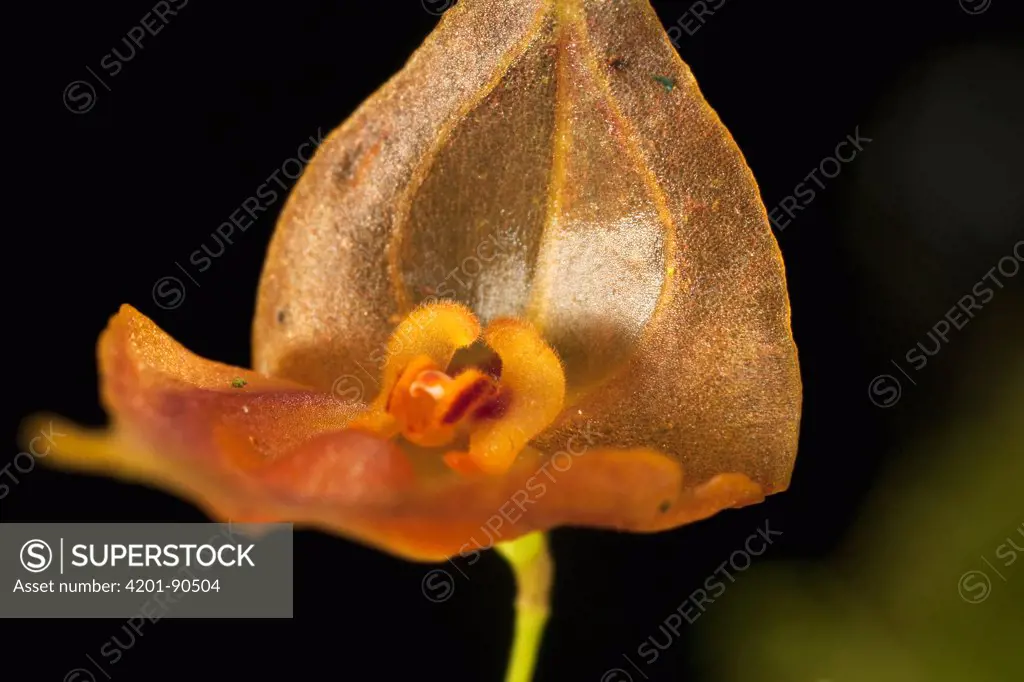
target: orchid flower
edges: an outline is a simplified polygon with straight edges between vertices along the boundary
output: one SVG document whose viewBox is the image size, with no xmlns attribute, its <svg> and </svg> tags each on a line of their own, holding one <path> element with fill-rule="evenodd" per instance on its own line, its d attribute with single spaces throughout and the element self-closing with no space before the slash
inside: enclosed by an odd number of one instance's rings
<svg viewBox="0 0 1024 682">
<path fill-rule="evenodd" d="M 253 328 L 253 370 L 228 366 L 194 355 L 127 304 L 112 319 L 97 346 L 103 401 L 113 423 L 99 432 L 60 422 L 62 437 L 48 461 L 69 469 L 106 474 L 167 489 L 199 505 L 214 518 L 246 522 L 284 521 L 332 532 L 414 561 L 435 561 L 476 550 L 484 528 L 515 568 L 522 598 L 509 680 L 529 680 L 546 613 L 552 570 L 542 532 L 558 526 L 585 526 L 633 532 L 665 531 L 786 489 L 795 459 L 802 393 L 782 261 L 751 171 L 724 126 L 704 100 L 688 67 L 682 63 L 647 0 L 463 0 L 449 12 L 403 68 L 324 141 L 283 208 L 264 266 Z"/>
</svg>

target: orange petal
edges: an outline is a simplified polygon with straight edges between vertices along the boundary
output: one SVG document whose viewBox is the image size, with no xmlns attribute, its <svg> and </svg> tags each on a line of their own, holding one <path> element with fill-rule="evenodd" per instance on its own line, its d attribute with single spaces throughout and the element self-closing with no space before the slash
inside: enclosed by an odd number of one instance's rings
<svg viewBox="0 0 1024 682">
<path fill-rule="evenodd" d="M 98 344 L 105 402 L 114 422 L 107 431 L 91 431 L 52 419 L 53 447 L 44 461 L 68 469 L 102 473 L 168 490 L 198 504 L 214 518 L 256 522 L 284 521 L 336 532 L 406 558 L 433 560 L 483 547 L 536 530 L 565 525 L 586 525 L 648 532 L 709 515 L 722 508 L 755 501 L 757 490 L 731 484 L 708 489 L 706 496 L 687 491 L 677 462 L 653 451 L 593 448 L 597 433 L 569 442 L 549 459 L 529 447 L 504 476 L 467 476 L 455 473 L 427 474 L 417 465 L 424 454 L 406 454 L 391 441 L 346 425 L 364 406 L 197 357 L 179 345 L 133 308 L 126 306 L 113 319 Z M 42 423 L 27 422 L 24 434 L 37 433 Z M 248 382 L 239 389 L 235 378 Z"/>
<path fill-rule="evenodd" d="M 397 431 L 397 426 L 392 416 L 387 413 L 388 403 L 397 384 L 410 363 L 428 360 L 436 367 L 447 368 L 457 350 L 471 345 L 480 335 L 480 325 L 475 316 L 464 306 L 449 302 L 439 302 L 431 305 L 424 305 L 414 310 L 401 321 L 388 340 L 385 353 L 379 362 L 383 377 L 380 390 L 370 409 L 354 424 L 382 434 L 389 434 Z"/>
<path fill-rule="evenodd" d="M 91 468 L 90 456 L 102 469 L 116 461 L 118 469 L 126 472 L 137 464 L 149 472 L 149 463 L 138 463 L 129 455 L 118 456 L 120 444 L 157 443 L 171 451 L 186 443 L 190 446 L 183 453 L 191 463 L 201 456 L 216 457 L 210 464 L 228 469 L 260 465 L 301 444 L 317 433 L 343 428 L 366 407 L 358 402 L 344 402 L 331 395 L 311 390 L 289 381 L 269 378 L 252 371 L 206 360 L 191 353 L 131 306 L 125 305 L 111 320 L 98 345 L 102 400 L 113 421 L 108 437 L 80 432 L 82 449 L 60 448 L 70 457 L 82 458 L 70 464 Z"/>
<path fill-rule="evenodd" d="M 480 336 L 480 326 L 475 316 L 464 305 L 448 302 L 440 302 L 432 305 L 422 306 L 413 311 L 402 320 L 390 337 L 381 391 L 376 403 L 383 407 L 401 373 L 410 362 L 421 356 L 427 356 L 438 368 L 446 368 L 457 350 L 471 345 Z"/>
<path fill-rule="evenodd" d="M 508 407 L 498 419 L 480 424 L 472 431 L 469 452 L 476 466 L 484 472 L 495 474 L 504 473 L 526 444 L 555 420 L 562 409 L 565 395 L 565 379 L 560 360 L 529 323 L 512 319 L 502 319 L 494 322 L 485 330 L 484 339 L 501 359 L 501 390 L 508 392 Z"/>
<path fill-rule="evenodd" d="M 529 449 L 506 475 L 418 478 L 408 458 L 389 441 L 351 429 L 323 433 L 259 468 L 232 469 L 209 436 L 214 427 L 191 412 L 177 416 L 189 437 L 174 442 L 149 440 L 143 427 L 130 437 L 125 432 L 91 433 L 64 422 L 50 420 L 56 443 L 45 461 L 64 468 L 102 473 L 164 489 L 196 503 L 214 519 L 241 522 L 288 522 L 336 533 L 410 560 L 433 561 L 481 550 L 528 533 L 563 526 L 586 526 L 651 533 L 706 518 L 721 510 L 761 501 L 760 489 L 750 482 L 713 480 L 693 492 L 683 493 L 680 465 L 655 451 L 593 450 L 576 457 L 565 452 L 550 461 Z M 28 422 L 24 433 L 36 432 L 42 424 Z"/>
</svg>

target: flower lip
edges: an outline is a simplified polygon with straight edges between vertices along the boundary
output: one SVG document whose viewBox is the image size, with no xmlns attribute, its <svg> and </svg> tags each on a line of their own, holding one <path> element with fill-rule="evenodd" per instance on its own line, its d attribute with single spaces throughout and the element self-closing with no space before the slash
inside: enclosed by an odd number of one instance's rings
<svg viewBox="0 0 1024 682">
<path fill-rule="evenodd" d="M 447 445 L 456 437 L 457 432 L 476 416 L 476 410 L 497 394 L 497 385 L 490 377 L 476 370 L 468 369 L 453 377 L 440 370 L 428 356 L 419 356 L 403 369 L 386 403 L 386 411 L 398 421 L 403 436 L 417 445 L 428 447 Z"/>
</svg>

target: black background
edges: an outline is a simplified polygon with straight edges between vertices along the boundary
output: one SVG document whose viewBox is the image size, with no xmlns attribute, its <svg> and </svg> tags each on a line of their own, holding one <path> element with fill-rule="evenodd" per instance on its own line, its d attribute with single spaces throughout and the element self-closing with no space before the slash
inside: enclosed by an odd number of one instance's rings
<svg viewBox="0 0 1024 682">
<path fill-rule="evenodd" d="M 558 574 L 553 616 L 541 656 L 539 680 L 596 680 L 641 642 L 765 519 L 785 533 L 765 561 L 823 557 L 838 546 L 872 485 L 906 440 L 947 411 L 948 388 L 956 379 L 960 350 L 952 349 L 894 409 L 879 409 L 868 400 L 866 386 L 940 317 L 956 296 L 909 302 L 888 292 L 877 272 L 895 267 L 923 291 L 968 289 L 1013 243 L 1012 235 L 972 240 L 972 248 L 931 249 L 883 206 L 901 206 L 903 188 L 882 184 L 883 207 L 869 205 L 871 175 L 914 133 L 914 82 L 957 51 L 1021 46 L 1014 0 L 995 0 L 983 14 L 970 15 L 954 0 L 891 2 L 730 0 L 692 36 L 683 34 L 679 51 L 749 161 L 770 209 L 855 128 L 874 140 L 778 237 L 786 263 L 805 393 L 801 446 L 792 489 L 761 504 L 655 537 L 563 529 L 552 534 Z M 60 96 L 69 82 L 102 72 L 99 62 L 152 5 L 148 2 L 66 4 L 47 19 L 46 60 L 33 66 L 40 95 L 31 105 L 48 126 L 32 157 L 40 165 L 23 179 L 35 198 L 27 215 L 7 224 L 20 246 L 8 252 L 9 356 L 17 376 L 7 389 L 14 402 L 7 461 L 18 451 L 13 435 L 20 418 L 45 409 L 87 424 L 102 424 L 93 356 L 96 337 L 120 303 L 129 301 L 198 355 L 246 366 L 256 284 L 280 202 L 186 289 L 183 304 L 170 311 L 154 305 L 152 287 L 187 258 L 310 135 L 331 130 L 402 64 L 438 20 L 418 2 L 192 2 L 97 92 L 95 106 L 82 115 L 65 109 Z M 457 578 L 455 596 L 441 605 L 424 599 L 419 585 L 429 566 L 407 563 L 334 537 L 304 531 L 296 537 L 294 621 L 163 621 L 148 626 L 114 666 L 98 652 L 113 636 L 128 642 L 120 621 L 22 621 L 9 631 L 3 646 L 32 662 L 12 679 L 56 680 L 95 657 L 115 680 L 192 679 L 501 679 L 511 628 L 512 583 L 502 561 L 488 555 Z M 40 467 L 24 475 L 2 503 L 3 521 L 204 521 L 203 514 L 172 496 L 103 479 L 63 475 Z M 953 105 L 979 97 L 982 115 L 1020 100 L 999 73 L 981 69 L 942 90 Z M 691 643 L 700 620 L 646 672 L 653 680 L 696 679 Z M 949 126 L 943 133 L 969 148 L 987 145 L 984 128 Z M 685 15 L 690 2 L 655 2 L 666 27 Z M 1021 192 L 1019 167 L 1002 179 L 1009 192 Z M 962 162 L 948 158 L 933 172 L 953 175 Z M 889 115 L 903 101 L 911 118 Z"/>
</svg>

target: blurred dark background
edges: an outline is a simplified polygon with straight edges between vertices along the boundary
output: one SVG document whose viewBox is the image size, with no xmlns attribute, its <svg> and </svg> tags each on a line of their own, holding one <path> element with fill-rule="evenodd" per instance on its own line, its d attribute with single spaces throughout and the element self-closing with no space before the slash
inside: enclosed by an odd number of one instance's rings
<svg viewBox="0 0 1024 682">
<path fill-rule="evenodd" d="M 822 166 L 815 199 L 775 211 L 806 390 L 800 452 L 791 490 L 758 505 L 655 537 L 569 529 L 553 533 L 558 583 L 538 680 L 599 680 L 627 654 L 641 665 L 634 680 L 703 679 L 695 654 L 704 620 L 685 626 L 676 643 L 649 666 L 634 655 L 638 645 L 766 520 L 784 534 L 758 562 L 817 561 L 839 549 L 875 486 L 916 440 L 963 411 L 961 385 L 999 376 L 998 364 L 976 369 L 990 339 L 1020 344 L 1024 273 L 1001 279 L 991 298 L 918 369 L 905 356 L 919 342 L 932 349 L 929 331 L 1024 238 L 1024 53 L 1020 2 L 1013 0 L 923 0 L 902 2 L 710 0 L 696 13 L 689 2 L 653 2 L 697 80 L 747 158 L 771 212 L 851 134 L 870 139 L 851 161 Z M 333 129 L 397 69 L 435 25 L 445 2 L 199 2 L 192 0 L 113 77 L 99 63 L 154 3 L 66 3 L 47 18 L 46 61 L 33 62 L 37 96 L 29 105 L 46 135 L 32 140 L 29 214 L 8 224 L 7 266 L 13 401 L 5 465 L 19 450 L 13 436 L 22 417 L 38 411 L 56 412 L 88 425 L 105 423 L 97 398 L 94 350 L 97 335 L 121 302 L 130 302 L 198 355 L 246 366 L 256 285 L 280 201 L 202 274 L 186 262 L 220 224 L 310 136 Z M 295 618 L 291 621 L 164 621 L 149 626 L 108 672 L 113 679 L 501 679 L 511 630 L 512 578 L 498 557 L 488 556 L 457 577 L 454 597 L 439 605 L 424 598 L 420 583 L 429 566 L 406 563 L 335 537 L 302 531 L 295 542 Z M 37 466 L 0 503 L 2 521 L 203 521 L 197 509 L 168 495 L 103 479 L 65 475 Z M 122 621 L 19 621 L 4 646 L 33 656 L 19 680 L 57 680 L 98 652 L 122 627 Z M 158 305 L 153 286 L 170 275 L 182 280 L 184 296 L 173 309 Z"/>
</svg>

